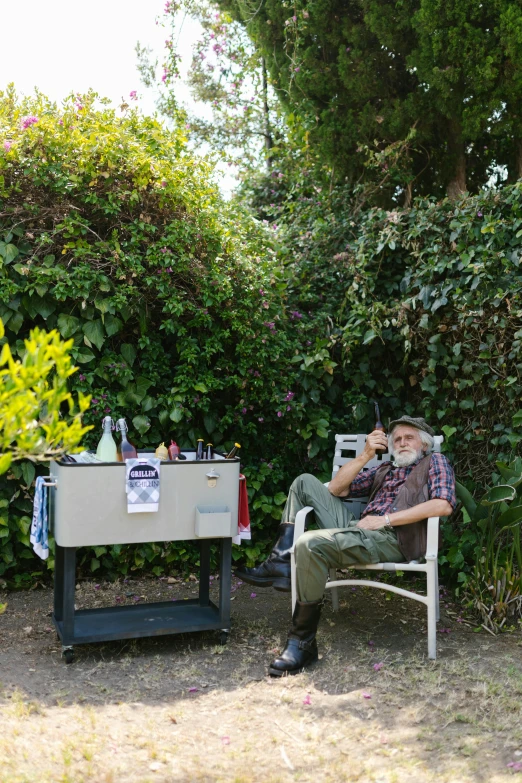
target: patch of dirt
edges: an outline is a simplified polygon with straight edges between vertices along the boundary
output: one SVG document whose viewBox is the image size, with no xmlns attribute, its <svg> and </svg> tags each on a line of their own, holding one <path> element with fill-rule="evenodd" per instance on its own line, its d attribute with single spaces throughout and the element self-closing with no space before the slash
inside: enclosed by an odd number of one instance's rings
<svg viewBox="0 0 522 783">
<path fill-rule="evenodd" d="M 75 663 L 66 666 L 51 622 L 52 592 L 49 588 L 1 595 L 8 608 L 0 618 L 0 783 L 110 783 L 181 782 L 286 783 L 290 781 L 366 783 L 501 783 L 522 772 L 522 637 L 519 632 L 495 638 L 458 622 L 458 610 L 445 602 L 439 627 L 437 662 L 426 659 L 425 607 L 402 598 L 366 588 L 342 589 L 340 612 L 334 613 L 329 602 L 323 611 L 318 637 L 322 657 L 318 664 L 303 674 L 281 680 L 267 677 L 267 665 L 284 644 L 290 617 L 290 595 L 258 589 L 233 581 L 232 630 L 227 646 L 220 646 L 213 632 L 79 646 L 75 647 Z M 192 580 L 169 583 L 164 579 L 142 579 L 116 583 L 81 582 L 77 590 L 77 608 L 196 597 L 198 584 Z"/>
</svg>

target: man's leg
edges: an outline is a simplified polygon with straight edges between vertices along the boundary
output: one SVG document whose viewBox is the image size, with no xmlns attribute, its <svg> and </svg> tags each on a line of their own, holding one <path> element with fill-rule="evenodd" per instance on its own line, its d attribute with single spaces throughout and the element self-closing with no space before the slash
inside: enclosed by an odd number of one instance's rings
<svg viewBox="0 0 522 783">
<path fill-rule="evenodd" d="M 235 572 L 236 577 L 257 587 L 273 586 L 280 591 L 289 592 L 291 588 L 290 583 L 290 550 L 293 544 L 295 519 L 298 511 L 307 506 L 313 506 L 315 519 L 320 528 L 346 528 L 353 516 L 345 504 L 338 498 L 330 494 L 329 490 L 315 477 L 309 474 L 303 474 L 292 483 L 279 527 L 277 539 L 267 560 L 259 566 L 252 568 L 239 567 Z"/>
<path fill-rule="evenodd" d="M 318 657 L 316 635 L 324 591 L 330 568 L 348 567 L 357 564 L 370 564 L 380 562 L 401 562 L 405 559 L 398 546 L 396 533 L 388 528 L 377 530 L 364 530 L 353 525 L 346 529 L 310 531 L 301 536 L 296 544 L 297 601 L 292 620 L 292 625 L 285 648 L 280 656 L 273 661 L 268 672 L 273 676 L 298 673 L 306 666 L 316 661 Z"/>
</svg>

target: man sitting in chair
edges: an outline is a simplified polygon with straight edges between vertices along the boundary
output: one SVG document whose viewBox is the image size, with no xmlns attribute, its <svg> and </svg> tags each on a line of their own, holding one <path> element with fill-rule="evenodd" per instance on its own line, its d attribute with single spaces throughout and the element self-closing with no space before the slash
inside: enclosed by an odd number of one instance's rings
<svg viewBox="0 0 522 783">
<path fill-rule="evenodd" d="M 312 475 L 303 474 L 292 483 L 282 517 L 278 538 L 268 559 L 258 567 L 238 569 L 235 576 L 258 587 L 271 586 L 282 591 L 290 591 L 290 552 L 293 542 L 295 517 L 302 508 L 312 505 L 316 522 L 322 530 L 309 530 L 299 538 L 296 545 L 297 601 L 287 642 L 282 654 L 271 663 L 269 671 L 272 676 L 295 674 L 318 659 L 316 636 L 324 590 L 331 568 L 346 568 L 356 564 L 374 564 L 380 562 L 407 562 L 425 557 L 427 541 L 427 518 L 450 515 L 456 506 L 455 481 L 453 470 L 446 457 L 439 453 L 433 453 L 434 431 L 422 418 L 413 418 L 406 415 L 391 423 L 389 439 L 378 429 L 368 435 L 362 455 L 343 465 L 327 487 Z M 348 504 L 341 499 L 367 496 L 369 501 L 359 521 L 355 520 Z M 365 465 L 375 457 L 377 451 L 387 448 L 394 460 L 364 471 Z"/>
</svg>

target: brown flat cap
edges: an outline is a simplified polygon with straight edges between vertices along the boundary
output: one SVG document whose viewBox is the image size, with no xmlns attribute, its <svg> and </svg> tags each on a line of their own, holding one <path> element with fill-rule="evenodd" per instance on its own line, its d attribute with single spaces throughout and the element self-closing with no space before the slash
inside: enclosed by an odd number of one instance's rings
<svg viewBox="0 0 522 783">
<path fill-rule="evenodd" d="M 432 438 L 435 434 L 434 430 L 428 425 L 424 418 L 418 417 L 411 417 L 407 415 L 403 415 L 402 417 L 398 419 L 391 422 L 389 426 L 389 432 L 391 433 L 393 429 L 397 426 L 402 424 L 411 426 L 428 433 Z"/>
</svg>

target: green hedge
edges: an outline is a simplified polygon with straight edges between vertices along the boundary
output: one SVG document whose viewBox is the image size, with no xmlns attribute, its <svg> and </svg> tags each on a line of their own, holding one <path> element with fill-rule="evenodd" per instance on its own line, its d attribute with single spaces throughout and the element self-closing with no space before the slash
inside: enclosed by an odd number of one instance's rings
<svg viewBox="0 0 522 783">
<path fill-rule="evenodd" d="M 267 228 L 244 212 L 223 203 L 217 196 L 209 164 L 186 151 L 183 129 L 166 130 L 156 121 L 129 110 L 119 117 L 93 94 L 70 97 L 61 108 L 41 96 L 20 101 L 11 89 L 0 98 L 0 311 L 13 352 L 23 352 L 23 339 L 33 325 L 58 329 L 64 338 L 74 338 L 73 357 L 80 370 L 74 377 L 73 388 L 94 395 L 85 423 L 96 425 L 85 444 L 93 446 L 99 437 L 102 416 L 127 417 L 133 441 L 147 447 L 174 437 L 185 448 L 201 437 L 227 449 L 239 439 L 250 489 L 253 518 L 260 532 L 250 548 L 237 549 L 234 556 L 258 557 L 280 515 L 288 478 L 320 451 L 328 436 L 329 411 L 323 397 L 332 387 L 333 365 L 325 348 L 287 306 L 283 276 Z M 40 567 L 27 546 L 33 472 L 31 463 L 15 467 L 0 484 L 0 504 L 10 512 L 1 521 L 0 575 L 11 575 Z M 193 564 L 197 554 L 188 544 L 87 549 L 81 551 L 81 567 L 88 572 L 123 573 L 147 567 L 159 575 L 166 569 Z"/>
</svg>

